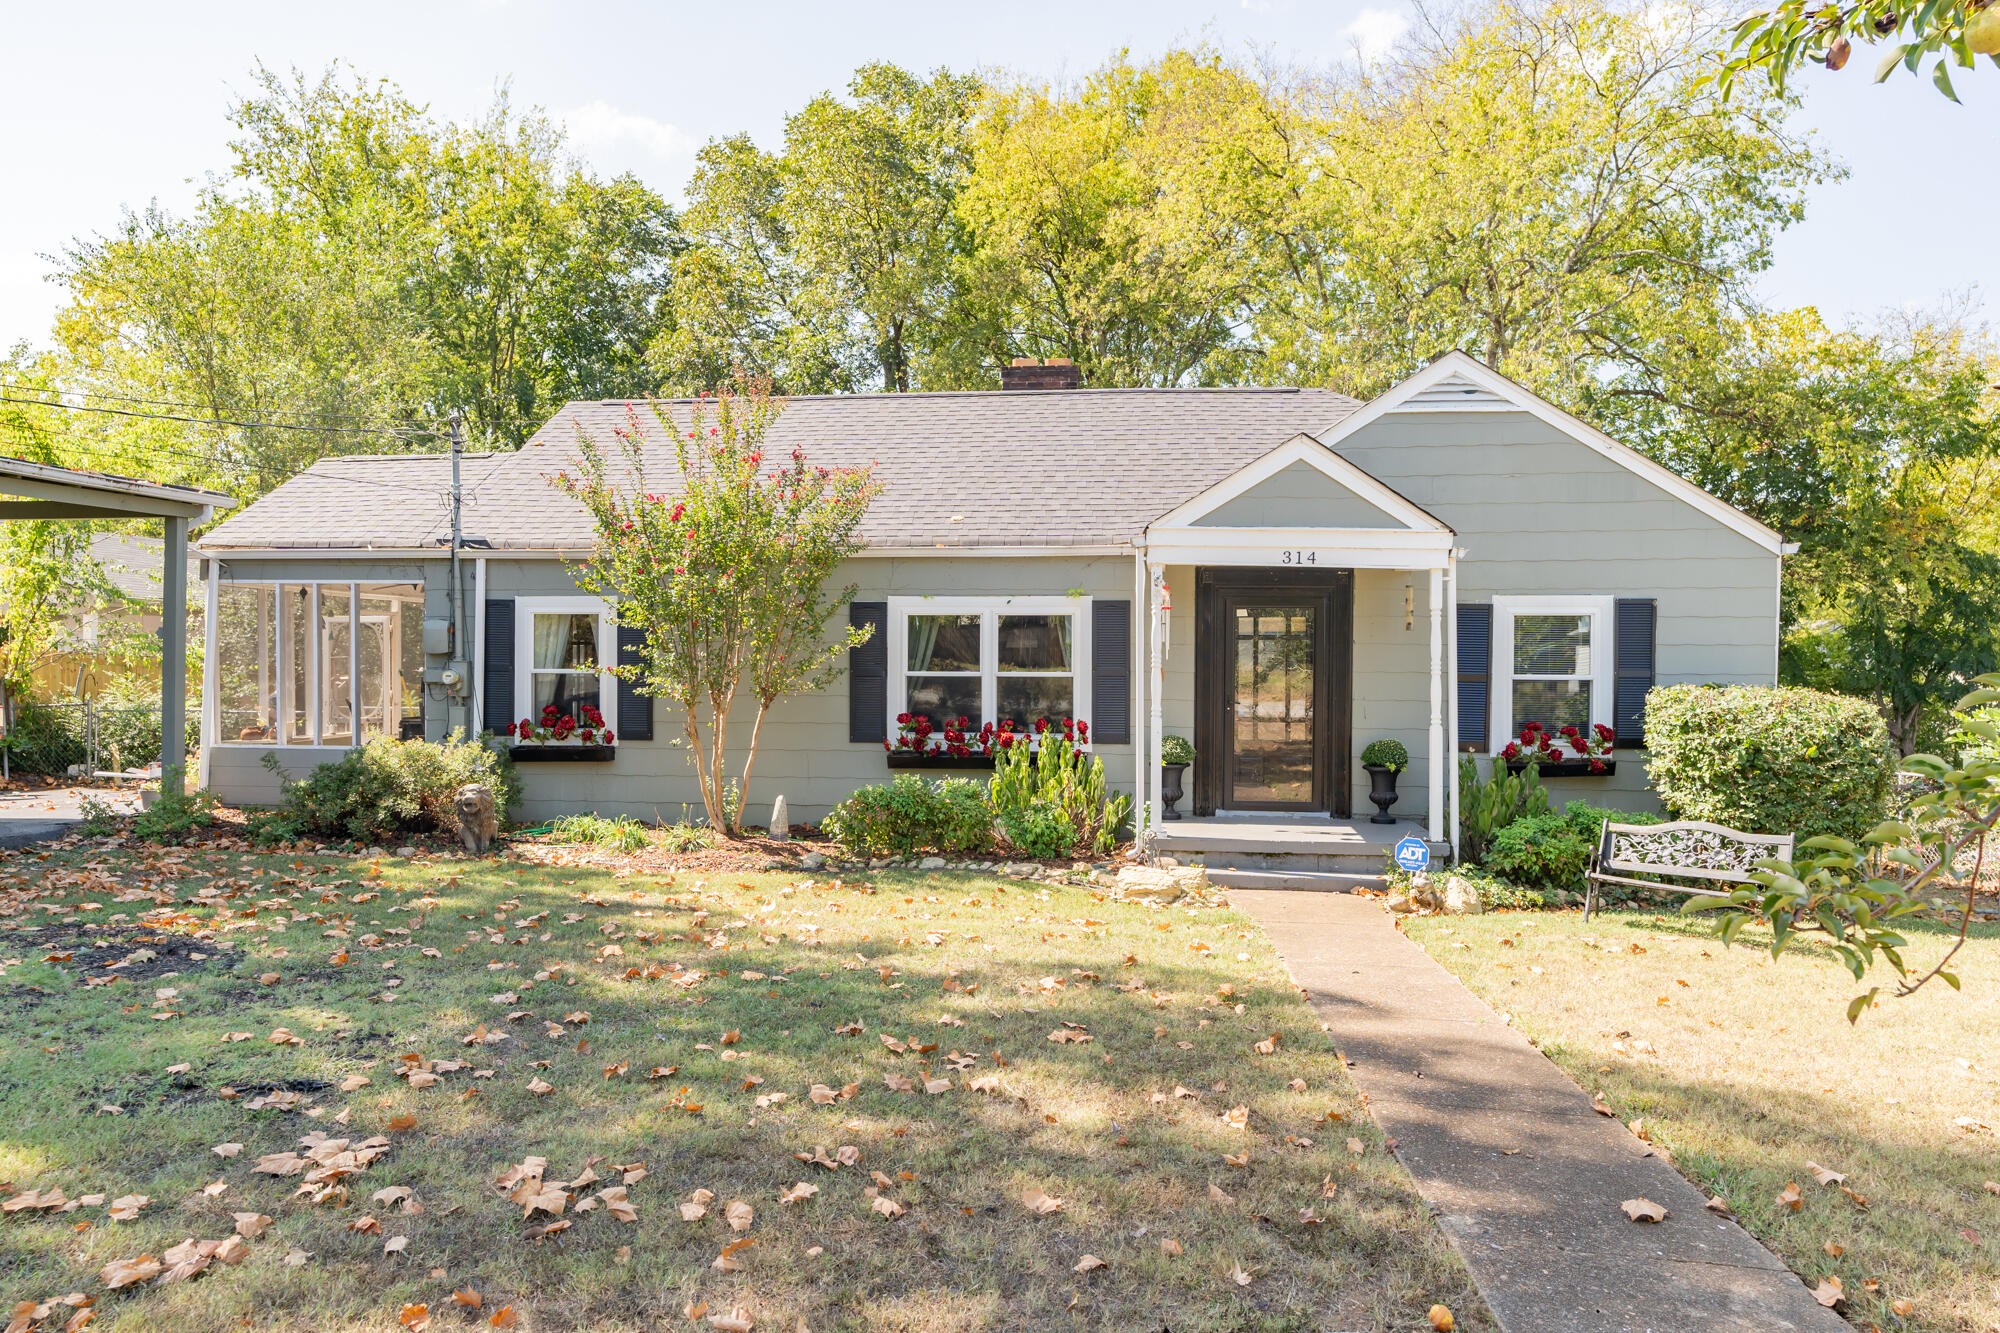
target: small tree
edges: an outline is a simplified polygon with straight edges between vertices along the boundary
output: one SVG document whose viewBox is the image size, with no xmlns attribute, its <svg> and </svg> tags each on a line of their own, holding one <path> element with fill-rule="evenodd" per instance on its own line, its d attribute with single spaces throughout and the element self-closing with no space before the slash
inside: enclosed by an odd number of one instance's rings
<svg viewBox="0 0 2000 1333">
<path fill-rule="evenodd" d="M 674 448 L 679 478 L 656 491 L 650 481 L 645 432 L 636 413 L 617 433 L 620 459 L 615 465 L 589 436 L 579 436 L 580 470 L 556 474 L 551 483 L 583 504 L 596 524 L 596 551 L 573 569 L 578 586 L 615 603 L 619 622 L 644 634 L 638 662 L 607 667 L 627 686 L 681 704 L 684 728 L 710 826 L 732 836 L 740 826 L 764 719 L 780 697 L 823 688 L 838 676 L 845 653 L 869 633 L 847 628 L 829 638 L 828 623 L 856 594 L 851 585 L 829 596 L 825 586 L 838 565 L 859 550 L 858 526 L 880 487 L 869 469 L 814 467 L 799 448 L 771 466 L 763 440 L 784 406 L 767 382 L 739 377 L 734 386 L 696 400 L 684 425 L 666 403 L 651 406 Z M 745 690 L 756 700 L 749 744 L 735 783 L 726 775 L 730 713 Z"/>
</svg>

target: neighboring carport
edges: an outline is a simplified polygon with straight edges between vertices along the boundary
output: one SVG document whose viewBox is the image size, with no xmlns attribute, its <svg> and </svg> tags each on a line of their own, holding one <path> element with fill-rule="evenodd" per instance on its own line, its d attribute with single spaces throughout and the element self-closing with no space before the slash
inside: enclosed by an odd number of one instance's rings
<svg viewBox="0 0 2000 1333">
<path fill-rule="evenodd" d="M 0 520 L 112 520 L 161 519 L 164 526 L 162 582 L 162 783 L 178 786 L 185 769 L 186 651 L 187 645 L 187 543 L 190 524 L 203 522 L 217 510 L 233 507 L 235 501 L 220 493 L 0 456 Z"/>
</svg>

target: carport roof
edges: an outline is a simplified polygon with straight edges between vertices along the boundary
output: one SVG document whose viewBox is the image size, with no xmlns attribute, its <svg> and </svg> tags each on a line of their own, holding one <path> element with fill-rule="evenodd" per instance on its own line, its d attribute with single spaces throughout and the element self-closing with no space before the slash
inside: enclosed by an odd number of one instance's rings
<svg viewBox="0 0 2000 1333">
<path fill-rule="evenodd" d="M 80 470 L 0 455 L 0 519 L 92 519 L 97 518 L 186 517 L 199 523 L 216 510 L 234 507 L 234 500 L 223 494 L 198 488 L 175 486 L 102 472 Z"/>
</svg>

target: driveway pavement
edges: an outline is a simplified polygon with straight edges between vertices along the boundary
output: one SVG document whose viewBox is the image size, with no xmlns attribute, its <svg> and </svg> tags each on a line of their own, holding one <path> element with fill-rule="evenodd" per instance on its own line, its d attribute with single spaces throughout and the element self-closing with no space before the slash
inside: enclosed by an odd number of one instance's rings
<svg viewBox="0 0 2000 1333">
<path fill-rule="evenodd" d="M 1582 1089 L 1412 941 L 1374 900 L 1348 895 L 1236 889 L 1228 897 L 1261 923 L 1346 1059 L 1370 1106 L 1506 1333 L 1853 1333 L 1848 1323 L 1817 1303 L 1800 1279 L 1733 1221 L 1705 1209 L 1706 1199 L 1662 1157 L 1615 1120 L 1597 1113 Z M 1637 1197 L 1665 1206 L 1668 1217 L 1658 1224 L 1629 1221 L 1620 1204 Z"/>
<path fill-rule="evenodd" d="M 81 822 L 81 805 L 85 799 L 94 797 L 129 813 L 138 809 L 137 792 L 71 787 L 36 790 L 0 790 L 0 848 L 16 848 L 56 839 L 74 830 Z"/>
</svg>

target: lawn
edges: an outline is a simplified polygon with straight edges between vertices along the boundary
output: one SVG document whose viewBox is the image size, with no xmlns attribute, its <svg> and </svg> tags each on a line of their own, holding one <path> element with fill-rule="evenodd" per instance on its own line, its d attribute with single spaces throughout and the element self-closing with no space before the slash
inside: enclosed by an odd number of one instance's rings
<svg viewBox="0 0 2000 1333">
<path fill-rule="evenodd" d="M 257 856 L 229 846 L 162 852 L 90 844 L 0 860 L 0 1270 L 8 1303 L 90 1298 L 97 1329 L 579 1328 L 1301 1330 L 1426 1329 L 1433 1302 L 1456 1310 L 1460 1329 L 1492 1324 L 1263 935 L 1228 907 L 1122 905 L 1088 889 L 978 876 L 884 872 L 854 884 L 775 874 L 646 872 L 495 860 Z M 61 1329 L 75 1309 L 58 1303 L 18 1325 Z"/>
<path fill-rule="evenodd" d="M 1773 962 L 1765 947 L 1723 947 L 1704 919 L 1661 913 L 1611 912 L 1584 923 L 1578 914 L 1506 914 L 1411 921 L 1407 932 L 1676 1163 L 1702 1189 L 1725 1200 L 1744 1225 L 1809 1282 L 1837 1276 L 1848 1295 L 1842 1310 L 1858 1327 L 1987 1333 L 2000 1328 L 2000 938 L 2000 927 L 1983 926 L 1960 956 L 1963 994 L 1936 983 L 1912 998 L 1883 1000 L 1850 1029 L 1843 1010 L 1858 987 L 1827 955 L 1799 951 Z M 1942 952 L 1941 932 L 1927 931 L 1912 948 L 1913 962 Z M 1815 1166 L 1845 1178 L 1822 1183 Z"/>
</svg>

